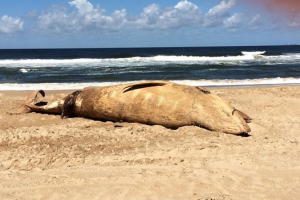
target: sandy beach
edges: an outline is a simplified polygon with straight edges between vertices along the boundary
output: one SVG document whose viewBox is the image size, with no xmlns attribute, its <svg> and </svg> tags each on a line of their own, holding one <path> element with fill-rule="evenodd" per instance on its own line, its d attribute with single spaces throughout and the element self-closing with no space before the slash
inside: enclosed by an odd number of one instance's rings
<svg viewBox="0 0 300 200">
<path fill-rule="evenodd" d="M 103 122 L 80 118 L 60 119 L 60 116 L 34 113 L 24 114 L 18 114 L 18 108 L 31 91 L 0 91 L 0 200 L 59 200 L 63 199 L 74 200 L 132 199 L 139 200 L 147 199 L 210 200 L 251 199 L 256 200 L 299 199 L 300 187 L 300 86 L 274 86 L 268 87 L 221 88 L 209 89 L 214 93 L 226 99 L 237 108 L 243 111 L 252 117 L 253 121 L 249 124 L 252 130 L 249 137 L 244 137 L 209 131 L 196 127 L 183 127 L 176 130 L 167 129 L 161 126 L 151 126 L 132 123 L 121 123 Z M 50 97 L 54 95 L 63 96 L 67 91 L 46 92 Z"/>
</svg>

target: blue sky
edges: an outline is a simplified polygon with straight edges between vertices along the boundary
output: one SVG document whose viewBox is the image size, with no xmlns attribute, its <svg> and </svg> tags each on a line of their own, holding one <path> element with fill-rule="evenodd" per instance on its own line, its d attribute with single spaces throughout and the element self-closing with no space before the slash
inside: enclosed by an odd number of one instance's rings
<svg viewBox="0 0 300 200">
<path fill-rule="evenodd" d="M 32 0 L 16 0 L 12 1 L 0 0 L 0 48 L 63 48 L 140 47 L 207 46 L 263 45 L 294 44 L 300 44 L 300 17 L 289 17 L 283 14 L 273 13 L 264 8 L 253 1 L 241 0 L 176 0 L 129 0 L 125 1 L 109 0 L 54 0 L 50 1 Z"/>
</svg>

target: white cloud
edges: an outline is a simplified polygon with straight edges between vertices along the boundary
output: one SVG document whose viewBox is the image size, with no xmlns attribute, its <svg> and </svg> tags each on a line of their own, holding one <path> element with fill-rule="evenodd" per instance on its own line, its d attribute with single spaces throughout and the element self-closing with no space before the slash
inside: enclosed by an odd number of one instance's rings
<svg viewBox="0 0 300 200">
<path fill-rule="evenodd" d="M 186 0 L 180 2 L 173 7 L 165 8 L 167 9 L 161 10 L 157 4 L 152 4 L 144 8 L 143 12 L 138 16 L 130 19 L 130 25 L 141 28 L 152 29 L 167 29 L 180 28 L 188 26 L 193 26 L 197 25 L 201 26 L 202 15 L 200 9 L 194 4 Z"/>
<path fill-rule="evenodd" d="M 117 10 L 110 14 L 106 14 L 106 11 L 98 5 L 93 5 L 87 0 L 74 0 L 68 3 L 72 7 L 68 9 L 54 6 L 47 11 L 39 12 L 37 19 L 37 29 L 46 32 L 104 32 L 117 31 L 125 28 L 128 29 L 166 30 L 171 29 L 178 29 L 191 27 L 196 28 L 210 27 L 213 28 L 217 26 L 229 29 L 230 30 L 236 30 L 240 28 L 245 28 L 245 24 L 250 27 L 257 28 L 260 20 L 260 15 L 256 16 L 250 19 L 242 14 L 238 13 L 231 15 L 230 11 L 235 4 L 236 0 L 223 1 L 209 10 L 205 16 L 203 16 L 199 7 L 188 0 L 183 0 L 171 7 L 162 8 L 157 4 L 152 4 L 144 8 L 140 14 L 134 15 L 128 15 L 125 9 Z"/>
<path fill-rule="evenodd" d="M 73 12 L 69 12 L 65 9 L 54 7 L 38 16 L 38 28 L 44 31 L 63 32 L 92 31 L 113 31 L 121 29 L 123 27 L 145 29 L 167 29 L 178 28 L 197 25 L 201 26 L 201 20 L 202 18 L 200 9 L 194 4 L 186 0 L 180 2 L 173 7 L 166 8 L 162 10 L 157 4 L 152 4 L 144 8 L 141 14 L 134 16 L 128 16 L 125 9 L 115 11 L 110 15 L 105 15 L 105 10 L 100 7 L 100 5 L 94 6 L 86 0 L 72 0 L 69 4 L 76 8 Z"/>
<path fill-rule="evenodd" d="M 234 30 L 238 28 L 243 27 L 244 23 L 245 23 L 243 15 L 239 13 L 236 13 L 230 17 L 229 18 L 224 20 L 223 22 L 225 27 L 229 29 L 233 29 Z"/>
<path fill-rule="evenodd" d="M 75 22 L 70 15 L 66 14 L 66 9 L 57 7 L 53 7 L 47 11 L 43 12 L 42 14 L 38 16 L 38 23 L 37 25 L 40 30 L 48 32 L 48 31 L 55 32 L 72 32 L 76 30 L 76 27 Z"/>
<path fill-rule="evenodd" d="M 283 18 L 281 17 L 274 17 L 270 20 L 272 20 L 270 24 L 268 24 L 268 27 L 269 29 L 278 31 L 278 30 L 282 31 L 283 30 L 289 29 L 293 31 L 297 29 L 299 30 L 300 26 L 300 19 Z"/>
<path fill-rule="evenodd" d="M 97 10 L 94 10 L 94 8 L 92 4 L 86 0 L 75 0 L 71 2 L 69 2 L 70 5 L 75 6 L 78 10 L 79 14 L 84 15 L 95 12 L 97 12 Z"/>
<path fill-rule="evenodd" d="M 234 0 L 229 0 L 228 2 L 224 1 L 223 1 L 218 5 L 214 7 L 209 10 L 205 17 L 204 24 L 204 26 L 208 27 L 212 27 L 221 25 L 223 24 L 223 20 L 227 17 L 230 16 L 229 11 L 235 4 L 236 1 Z"/>
<path fill-rule="evenodd" d="M 250 17 L 249 24 L 249 29 L 250 29 L 254 30 L 259 29 L 262 24 L 262 20 L 260 15 L 257 15 L 255 16 L 251 18 Z"/>
<path fill-rule="evenodd" d="M 289 22 L 289 27 L 294 28 L 299 28 L 300 26 L 300 21 L 294 21 L 290 23 Z"/>
<path fill-rule="evenodd" d="M 5 15 L 1 17 L 0 22 L 0 33 L 10 34 L 20 32 L 23 30 L 24 21 L 19 18 L 15 18 Z"/>
<path fill-rule="evenodd" d="M 120 29 L 126 21 L 126 10 L 124 9 L 115 11 L 109 16 L 105 15 L 105 11 L 98 4 L 95 9 L 92 4 L 86 0 L 74 0 L 69 3 L 70 5 L 75 7 L 77 9 L 73 12 L 69 12 L 64 8 L 54 7 L 47 11 L 42 13 L 38 18 L 38 28 L 44 31 L 63 32 L 93 31 L 104 30 L 102 31 L 116 30 Z"/>
<path fill-rule="evenodd" d="M 141 27 L 153 27 L 157 25 L 157 23 L 160 19 L 161 12 L 160 7 L 156 4 L 151 4 L 143 9 L 143 13 L 139 16 L 135 18 L 132 20 L 131 21 L 133 25 L 137 25 Z"/>
<path fill-rule="evenodd" d="M 223 21 L 224 27 L 230 30 L 235 31 L 239 29 L 246 29 L 255 30 L 259 28 L 261 24 L 261 19 L 260 15 L 257 15 L 251 18 L 249 18 L 240 13 L 235 13 L 235 14 L 228 18 Z"/>
</svg>

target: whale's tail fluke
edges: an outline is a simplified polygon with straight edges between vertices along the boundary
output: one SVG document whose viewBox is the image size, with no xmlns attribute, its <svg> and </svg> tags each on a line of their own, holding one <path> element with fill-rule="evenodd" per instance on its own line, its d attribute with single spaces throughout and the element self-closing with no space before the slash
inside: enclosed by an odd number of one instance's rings
<svg viewBox="0 0 300 200">
<path fill-rule="evenodd" d="M 43 97 L 45 97 L 45 92 L 42 90 L 38 90 L 34 91 L 29 95 L 20 108 L 20 112 L 23 113 L 37 112 L 42 113 L 57 114 L 61 114 L 62 110 L 62 106 L 64 102 L 64 99 L 57 100 L 57 101 L 50 102 L 42 101 L 37 101 L 37 97 L 40 93 L 42 96 Z"/>
</svg>

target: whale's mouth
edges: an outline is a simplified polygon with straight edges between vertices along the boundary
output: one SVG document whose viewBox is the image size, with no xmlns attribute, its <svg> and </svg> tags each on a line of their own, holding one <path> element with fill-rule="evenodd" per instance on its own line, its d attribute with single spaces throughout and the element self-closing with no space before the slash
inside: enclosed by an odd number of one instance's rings
<svg viewBox="0 0 300 200">
<path fill-rule="evenodd" d="M 251 117 L 240 111 L 236 109 L 235 109 L 234 113 L 233 111 L 235 117 L 239 122 L 240 120 L 239 124 L 240 124 L 239 126 L 242 131 L 244 131 L 241 133 L 245 134 L 251 132 L 251 130 L 248 124 L 246 123 L 250 123 L 252 119 Z"/>
</svg>

